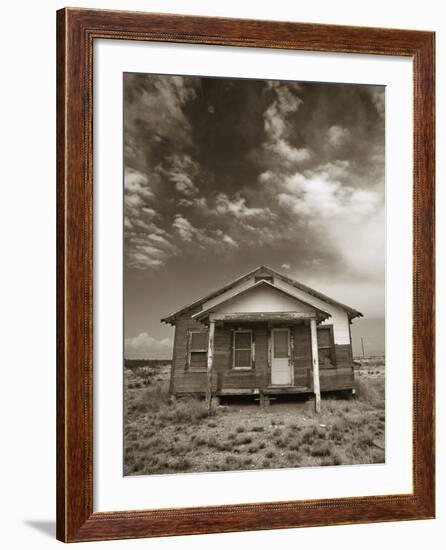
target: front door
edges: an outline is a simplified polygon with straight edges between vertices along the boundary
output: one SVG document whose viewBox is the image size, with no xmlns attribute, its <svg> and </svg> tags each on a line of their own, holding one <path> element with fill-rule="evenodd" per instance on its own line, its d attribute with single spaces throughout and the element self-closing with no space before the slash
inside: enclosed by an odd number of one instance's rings
<svg viewBox="0 0 446 550">
<path fill-rule="evenodd" d="M 277 328 L 272 330 L 271 363 L 271 385 L 292 385 L 292 379 L 290 355 L 290 334 L 288 328 Z"/>
</svg>

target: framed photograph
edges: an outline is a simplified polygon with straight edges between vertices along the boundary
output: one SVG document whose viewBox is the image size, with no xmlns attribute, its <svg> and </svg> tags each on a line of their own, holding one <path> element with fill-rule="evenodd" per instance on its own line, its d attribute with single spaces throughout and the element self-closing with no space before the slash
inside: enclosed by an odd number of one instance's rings
<svg viewBox="0 0 446 550">
<path fill-rule="evenodd" d="M 57 538 L 67 542 L 434 518 L 434 33 L 429 32 L 65 8 L 57 13 L 58 280 L 57 419 Z"/>
</svg>

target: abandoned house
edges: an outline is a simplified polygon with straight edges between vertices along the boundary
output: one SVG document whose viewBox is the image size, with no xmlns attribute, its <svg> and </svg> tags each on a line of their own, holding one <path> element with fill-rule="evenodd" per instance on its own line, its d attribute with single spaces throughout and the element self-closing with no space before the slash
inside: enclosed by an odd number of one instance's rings
<svg viewBox="0 0 446 550">
<path fill-rule="evenodd" d="M 220 396 L 248 394 L 258 395 L 262 404 L 271 395 L 283 393 L 314 393 L 317 410 L 321 391 L 354 390 L 354 375 L 350 324 L 361 313 L 265 266 L 261 266 L 227 285 L 165 317 L 162 321 L 175 326 L 175 334 L 170 386 L 170 394 L 177 395 L 188 393 Z"/>
</svg>

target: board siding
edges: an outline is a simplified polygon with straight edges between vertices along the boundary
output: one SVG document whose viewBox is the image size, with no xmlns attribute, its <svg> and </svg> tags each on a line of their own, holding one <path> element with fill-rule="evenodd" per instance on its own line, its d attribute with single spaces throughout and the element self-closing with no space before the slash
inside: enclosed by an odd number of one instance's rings
<svg viewBox="0 0 446 550">
<path fill-rule="evenodd" d="M 175 394 L 179 392 L 192 393 L 197 393 L 204 392 L 206 388 L 206 370 L 201 371 L 187 370 L 188 354 L 188 334 L 190 330 L 207 330 L 206 326 L 191 317 L 194 311 L 185 315 L 178 319 L 175 328 L 175 344 L 173 354 L 171 378 L 172 376 L 171 389 L 171 393 Z"/>
<path fill-rule="evenodd" d="M 244 327 L 252 329 L 255 346 L 255 363 L 250 370 L 233 369 L 233 355 L 232 348 L 233 330 L 240 325 L 217 325 L 215 331 L 214 346 L 214 366 L 212 380 L 212 388 L 213 392 L 229 394 L 233 391 L 256 392 L 270 385 L 268 366 L 268 345 L 269 329 L 267 323 L 252 323 Z M 171 393 L 176 394 L 188 393 L 203 394 L 206 388 L 206 370 L 194 370 L 187 367 L 188 345 L 188 331 L 193 330 L 206 330 L 206 326 L 191 317 L 195 312 L 189 312 L 177 320 L 175 331 L 175 343 L 172 366 Z M 312 364 L 310 327 L 305 323 L 290 327 L 293 341 L 292 360 L 294 380 L 293 385 L 311 392 L 313 387 L 312 380 Z M 354 388 L 354 377 L 351 344 L 346 345 L 335 345 L 336 368 L 320 368 L 321 391 L 325 391 Z"/>
<path fill-rule="evenodd" d="M 293 337 L 293 357 L 292 357 L 294 372 L 294 386 L 305 387 L 310 388 L 311 368 L 311 362 L 312 358 L 311 353 L 311 340 L 310 327 L 306 323 L 301 325 L 296 325 L 291 328 Z"/>
</svg>

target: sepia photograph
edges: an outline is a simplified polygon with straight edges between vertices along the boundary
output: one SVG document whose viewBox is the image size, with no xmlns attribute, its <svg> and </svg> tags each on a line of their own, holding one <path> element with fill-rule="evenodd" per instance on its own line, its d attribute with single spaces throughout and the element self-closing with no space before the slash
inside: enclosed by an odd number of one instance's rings
<svg viewBox="0 0 446 550">
<path fill-rule="evenodd" d="M 123 73 L 124 236 L 124 346 L 123 369 L 124 422 L 123 447 L 125 476 L 288 468 L 328 467 L 385 462 L 385 86 L 373 85 Z"/>
</svg>

